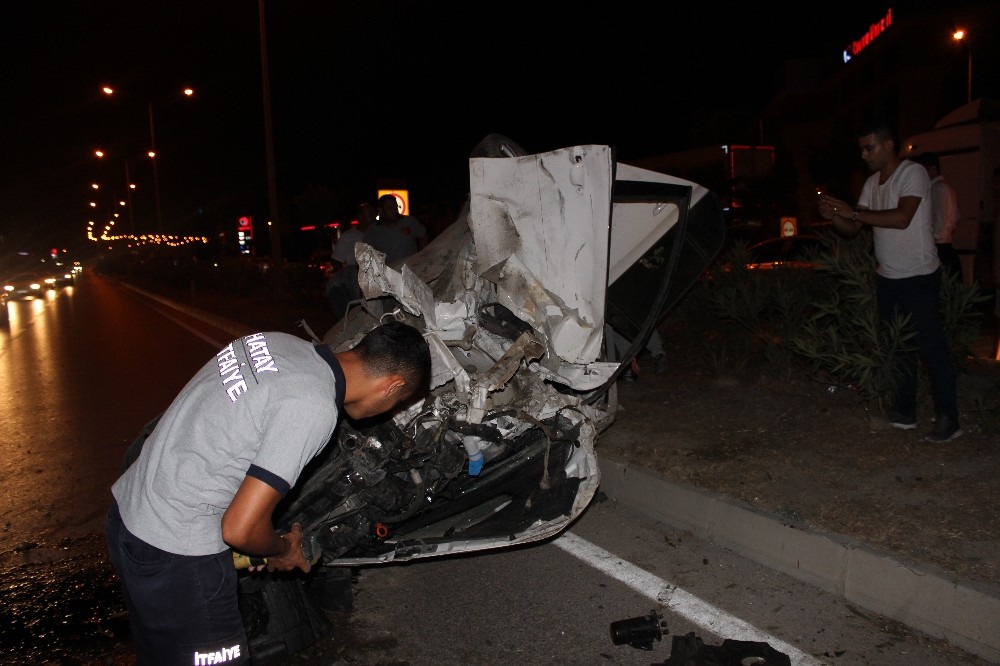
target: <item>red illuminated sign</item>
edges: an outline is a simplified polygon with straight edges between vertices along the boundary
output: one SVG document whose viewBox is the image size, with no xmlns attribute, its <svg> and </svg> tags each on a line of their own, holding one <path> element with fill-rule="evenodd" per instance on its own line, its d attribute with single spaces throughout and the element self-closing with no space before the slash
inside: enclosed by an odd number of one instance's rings
<svg viewBox="0 0 1000 666">
<path fill-rule="evenodd" d="M 250 216 L 242 216 L 238 218 L 237 241 L 241 252 L 248 255 L 251 251 L 250 245 L 253 238 L 252 219 Z"/>
<path fill-rule="evenodd" d="M 869 26 L 868 30 L 859 38 L 851 42 L 845 49 L 843 55 L 844 62 L 847 62 L 857 55 L 870 44 L 886 30 L 892 25 L 892 8 L 889 8 L 885 16 Z"/>
</svg>

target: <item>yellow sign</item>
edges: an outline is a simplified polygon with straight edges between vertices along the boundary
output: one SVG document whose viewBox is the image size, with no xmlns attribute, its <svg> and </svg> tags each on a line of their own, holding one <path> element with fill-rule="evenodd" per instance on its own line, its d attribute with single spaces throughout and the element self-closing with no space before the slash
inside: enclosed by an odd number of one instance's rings
<svg viewBox="0 0 1000 666">
<path fill-rule="evenodd" d="M 780 220 L 781 237 L 789 237 L 797 235 L 797 217 L 781 217 Z"/>
<path fill-rule="evenodd" d="M 400 213 L 400 215 L 409 215 L 409 208 L 408 189 L 378 189 L 377 198 L 381 198 L 384 194 L 391 194 L 396 197 Z"/>
</svg>

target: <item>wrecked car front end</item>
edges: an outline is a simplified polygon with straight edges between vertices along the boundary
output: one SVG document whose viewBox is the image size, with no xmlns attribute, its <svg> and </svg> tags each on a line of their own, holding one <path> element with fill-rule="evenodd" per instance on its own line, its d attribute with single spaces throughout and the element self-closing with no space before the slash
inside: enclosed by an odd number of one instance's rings
<svg viewBox="0 0 1000 666">
<path fill-rule="evenodd" d="M 617 406 L 614 382 L 623 366 L 684 288 L 671 279 L 685 270 L 679 257 L 692 253 L 687 229 L 693 208 L 712 197 L 695 183 L 617 163 L 610 146 L 586 145 L 531 155 L 493 136 L 484 155 L 470 158 L 470 198 L 456 221 L 423 251 L 392 267 L 370 246 L 358 243 L 359 283 L 364 297 L 323 339 L 337 350 L 347 349 L 386 316 L 405 320 L 424 332 L 433 357 L 431 394 L 390 419 L 372 424 L 342 422 L 335 439 L 303 475 L 279 517 L 287 524 L 298 522 L 323 550 L 322 566 L 371 564 L 510 546 L 545 539 L 561 531 L 588 506 L 601 480 L 594 449 L 599 433 L 613 422 Z M 709 211 L 700 253 L 714 256 L 723 234 Z M 609 324 L 634 341 L 623 357 L 608 344 Z M 615 283 L 644 282 L 645 295 L 637 301 L 634 287 L 622 291 L 628 298 L 610 299 Z M 488 151 L 499 144 L 506 150 L 492 157 Z M 690 264 L 703 271 L 704 255 Z"/>
</svg>

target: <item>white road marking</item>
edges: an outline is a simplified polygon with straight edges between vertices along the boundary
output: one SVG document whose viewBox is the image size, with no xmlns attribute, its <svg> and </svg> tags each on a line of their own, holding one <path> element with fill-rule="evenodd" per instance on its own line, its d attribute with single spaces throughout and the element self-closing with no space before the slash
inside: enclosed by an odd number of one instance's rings
<svg viewBox="0 0 1000 666">
<path fill-rule="evenodd" d="M 186 323 L 179 318 L 173 315 L 167 310 L 157 310 L 160 314 L 180 327 L 191 333 L 196 337 L 202 340 L 217 349 L 222 347 L 232 340 L 228 338 L 221 342 L 214 336 L 209 335 L 201 331 L 195 327 Z"/>
<path fill-rule="evenodd" d="M 793 666 L 815 666 L 827 664 L 774 636 L 712 605 L 666 581 L 569 532 L 564 532 L 553 544 L 646 597 L 668 608 L 675 613 L 723 638 L 746 641 L 765 642 L 775 649 L 788 655 Z"/>
</svg>

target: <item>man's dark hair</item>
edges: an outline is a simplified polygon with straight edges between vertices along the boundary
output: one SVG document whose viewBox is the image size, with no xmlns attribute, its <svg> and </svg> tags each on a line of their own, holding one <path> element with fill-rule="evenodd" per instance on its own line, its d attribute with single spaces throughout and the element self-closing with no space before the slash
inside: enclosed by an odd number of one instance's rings
<svg viewBox="0 0 1000 666">
<path fill-rule="evenodd" d="M 894 128 L 887 121 L 881 120 L 873 120 L 861 125 L 856 136 L 859 138 L 872 134 L 881 142 L 891 140 L 898 149 L 898 142 Z"/>
<path fill-rule="evenodd" d="M 389 194 L 384 194 L 378 198 L 376 204 L 377 208 L 381 210 L 382 206 L 393 205 L 398 212 L 399 202 L 395 195 L 388 193 Z"/>
<path fill-rule="evenodd" d="M 367 371 L 377 376 L 396 374 L 403 376 L 408 386 L 414 393 L 423 392 L 428 387 L 431 369 L 431 359 L 428 345 L 422 334 L 414 327 L 399 321 L 390 321 L 371 330 L 352 350 L 357 353 Z"/>
<path fill-rule="evenodd" d="M 926 167 L 932 167 L 940 173 L 940 164 L 939 157 L 934 153 L 924 153 L 916 158 L 916 161 L 920 164 Z"/>
</svg>

